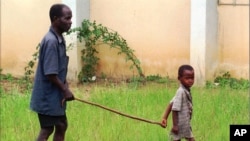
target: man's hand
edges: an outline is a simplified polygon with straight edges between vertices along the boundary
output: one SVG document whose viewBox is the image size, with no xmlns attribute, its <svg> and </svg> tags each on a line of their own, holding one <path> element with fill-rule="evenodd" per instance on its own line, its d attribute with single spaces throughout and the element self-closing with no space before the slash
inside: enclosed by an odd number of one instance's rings
<svg viewBox="0 0 250 141">
<path fill-rule="evenodd" d="M 74 96 L 72 92 L 67 88 L 63 93 L 65 101 L 69 101 L 74 100 Z"/>
<path fill-rule="evenodd" d="M 63 93 L 64 97 L 62 101 L 62 106 L 63 106 L 65 101 L 70 101 L 74 100 L 74 96 L 72 92 L 67 88 Z"/>
<path fill-rule="evenodd" d="M 65 85 L 64 83 L 66 90 L 65 88 L 65 92 L 64 90 L 63 93 L 65 101 L 69 101 L 74 100 L 74 96 L 72 92 L 69 90 L 69 86 L 67 81 L 66 80 Z"/>
</svg>

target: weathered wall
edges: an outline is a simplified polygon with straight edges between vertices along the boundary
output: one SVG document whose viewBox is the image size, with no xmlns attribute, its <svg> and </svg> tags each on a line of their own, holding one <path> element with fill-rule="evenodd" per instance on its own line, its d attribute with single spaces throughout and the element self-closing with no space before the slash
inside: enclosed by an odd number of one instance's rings
<svg viewBox="0 0 250 141">
<path fill-rule="evenodd" d="M 90 20 L 95 21 L 116 31 L 127 40 L 128 45 L 135 50 L 135 54 L 140 60 L 145 75 L 151 75 L 160 74 L 162 77 L 167 75 L 176 79 L 177 70 L 178 66 L 186 63 L 190 63 L 190 15 L 190 0 L 160 0 L 152 1 L 138 0 L 134 1 L 120 0 L 91 0 L 89 8 Z M 0 63 L 3 73 L 10 73 L 16 76 L 20 76 L 24 74 L 24 68 L 32 57 L 36 46 L 47 31 L 50 25 L 49 16 L 48 17 L 49 7 L 54 3 L 62 1 L 58 0 L 47 1 L 39 0 L 27 0 L 23 1 L 13 0 L 1 0 L 1 63 Z M 249 79 L 249 6 L 232 6 L 218 6 L 218 30 L 219 64 L 214 75 L 222 74 L 228 71 L 235 77 Z M 99 46 L 100 64 L 98 67 L 98 74 L 104 73 L 108 76 L 122 78 L 137 74 L 136 70 L 132 71 L 128 68 L 130 64 L 125 62 L 123 57 L 116 55 L 117 51 L 113 50 L 106 46 Z M 79 55 L 79 52 L 69 53 L 71 56 L 71 61 L 69 70 L 71 78 L 76 78 L 78 66 L 73 68 L 75 62 L 77 66 L 77 59 L 74 55 Z M 76 17 L 81 11 L 81 6 L 76 3 Z M 81 20 L 81 18 L 77 18 L 72 22 Z M 231 2 L 231 0 L 222 0 L 226 2 Z M 240 0 L 243 1 L 249 3 L 249 0 Z"/>
<path fill-rule="evenodd" d="M 24 72 L 24 67 L 27 65 L 28 61 L 32 59 L 32 55 L 35 51 L 35 48 L 41 40 L 42 38 L 49 29 L 50 24 L 49 15 L 49 9 L 52 4 L 61 1 L 59 0 L 52 0 L 48 1 L 40 0 L 36 0 L 36 2 L 33 0 L 23 0 L 25 1 L 17 0 L 1 0 L 1 45 L 0 43 L 1 49 L 1 61 L 0 63 L 4 73 L 10 73 L 16 76 L 23 76 Z"/>
<path fill-rule="evenodd" d="M 181 64 L 189 63 L 189 56 L 190 12 L 190 0 L 181 0 L 170 1 L 162 0 L 152 1 L 138 0 L 134 1 L 118 0 L 113 1 L 107 0 L 92 0 L 90 6 L 91 4 L 90 20 L 94 20 L 98 23 L 100 23 L 116 31 L 127 40 L 128 45 L 135 50 L 135 54 L 141 61 L 141 65 L 144 71 L 145 75 L 158 74 L 162 76 L 176 76 L 178 66 Z M 100 72 L 114 76 L 118 76 L 131 75 L 132 73 L 121 57 L 113 56 L 115 53 L 108 48 L 104 48 L 100 47 Z M 135 70 L 133 74 L 137 75 Z"/>
<path fill-rule="evenodd" d="M 218 74 L 222 74 L 228 71 L 232 75 L 239 78 L 243 78 L 248 79 L 249 77 L 249 6 L 231 5 L 222 5 L 218 7 L 219 13 L 219 31 L 218 33 L 219 37 L 220 59 L 220 64 L 218 68 L 216 73 Z M 242 0 L 241 3 L 248 3 L 250 2 L 248 0 L 244 0 L 244 2 Z M 229 2 L 224 0 L 224 1 L 229 3 Z"/>
</svg>

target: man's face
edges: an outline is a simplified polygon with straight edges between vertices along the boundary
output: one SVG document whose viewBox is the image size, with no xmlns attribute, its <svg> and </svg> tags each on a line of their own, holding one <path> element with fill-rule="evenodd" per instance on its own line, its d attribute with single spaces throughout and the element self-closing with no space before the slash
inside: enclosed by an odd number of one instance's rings
<svg viewBox="0 0 250 141">
<path fill-rule="evenodd" d="M 184 70 L 181 77 L 180 76 L 179 80 L 181 83 L 183 85 L 187 88 L 193 87 L 192 86 L 194 83 L 194 71 L 192 70 Z"/>
<path fill-rule="evenodd" d="M 71 10 L 67 7 L 63 7 L 62 12 L 62 16 L 57 19 L 58 21 L 58 26 L 59 30 L 63 33 L 63 32 L 67 32 L 71 27 L 72 21 L 71 22 L 72 14 Z"/>
</svg>

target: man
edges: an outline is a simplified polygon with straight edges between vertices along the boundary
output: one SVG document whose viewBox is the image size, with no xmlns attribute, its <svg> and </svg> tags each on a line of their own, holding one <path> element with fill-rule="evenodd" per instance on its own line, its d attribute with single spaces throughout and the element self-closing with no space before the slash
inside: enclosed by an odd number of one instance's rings
<svg viewBox="0 0 250 141">
<path fill-rule="evenodd" d="M 50 9 L 49 14 L 51 22 L 51 26 L 48 32 L 44 37 L 40 45 L 38 65 L 35 77 L 34 87 L 32 93 L 30 105 L 30 108 L 34 111 L 38 113 L 38 117 L 40 124 L 41 129 L 36 141 L 43 141 L 48 139 L 55 129 L 53 140 L 56 141 L 63 141 L 64 139 L 68 124 L 67 125 L 66 108 L 66 101 L 74 100 L 73 94 L 68 87 L 68 84 L 66 80 L 67 71 L 68 63 L 68 57 L 66 54 L 66 48 L 65 41 L 62 34 L 70 29 L 72 23 L 71 19 L 72 17 L 72 13 L 69 7 L 63 4 L 53 4 Z"/>
</svg>

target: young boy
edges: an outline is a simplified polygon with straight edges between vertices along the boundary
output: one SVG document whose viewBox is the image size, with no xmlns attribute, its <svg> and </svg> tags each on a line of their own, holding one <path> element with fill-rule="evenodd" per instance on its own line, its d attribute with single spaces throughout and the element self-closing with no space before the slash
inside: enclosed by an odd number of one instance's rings
<svg viewBox="0 0 250 141">
<path fill-rule="evenodd" d="M 66 79 L 68 63 L 68 57 L 66 54 L 66 46 L 65 41 L 62 34 L 70 29 L 72 22 L 71 23 L 72 13 L 69 7 L 63 4 L 54 4 L 50 9 L 49 13 L 51 22 L 51 26 L 48 32 L 44 37 L 41 43 L 39 54 L 38 66 L 36 72 L 35 81 L 30 104 L 30 108 L 37 113 L 40 124 L 41 129 L 36 141 L 46 141 L 55 129 L 53 140 L 56 141 L 63 141 L 64 139 L 68 124 L 67 125 L 66 108 L 66 101 L 74 100 L 74 97 L 68 86 Z"/>
<path fill-rule="evenodd" d="M 195 141 L 194 137 L 193 136 L 190 121 L 191 121 L 192 111 L 192 98 L 191 94 L 190 89 L 194 83 L 194 69 L 189 65 L 183 65 L 179 67 L 178 74 L 178 79 L 180 83 L 180 86 L 177 91 L 175 96 L 171 101 L 165 112 L 162 122 L 162 127 L 166 126 L 166 121 L 170 111 L 169 109 L 172 109 L 172 112 L 173 126 L 171 130 L 171 134 L 172 140 L 176 141 L 180 141 L 183 137 L 184 138 L 189 141 Z"/>
</svg>

